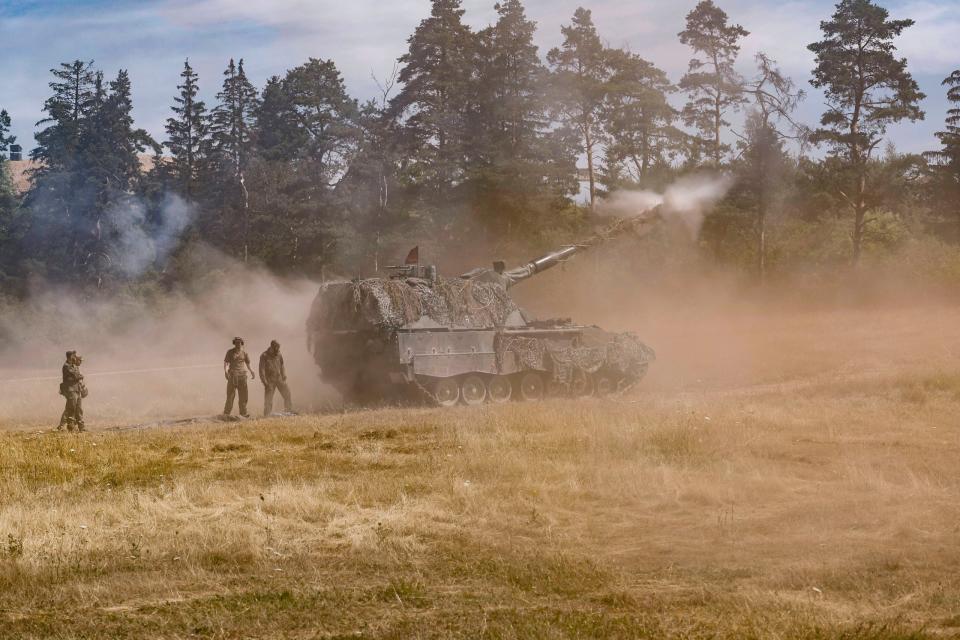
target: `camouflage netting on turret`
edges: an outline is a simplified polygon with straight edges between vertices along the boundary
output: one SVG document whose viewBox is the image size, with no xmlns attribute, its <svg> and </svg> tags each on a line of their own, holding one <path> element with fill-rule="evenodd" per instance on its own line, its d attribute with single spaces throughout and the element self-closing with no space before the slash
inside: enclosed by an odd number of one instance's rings
<svg viewBox="0 0 960 640">
<path fill-rule="evenodd" d="M 519 309 L 500 285 L 459 279 L 439 280 L 432 284 L 424 280 L 411 278 L 407 279 L 371 279 L 348 282 L 334 282 L 323 284 L 312 308 L 310 324 L 313 329 L 346 330 L 396 329 L 428 319 L 441 327 L 475 329 L 501 327 L 510 314 Z"/>
</svg>

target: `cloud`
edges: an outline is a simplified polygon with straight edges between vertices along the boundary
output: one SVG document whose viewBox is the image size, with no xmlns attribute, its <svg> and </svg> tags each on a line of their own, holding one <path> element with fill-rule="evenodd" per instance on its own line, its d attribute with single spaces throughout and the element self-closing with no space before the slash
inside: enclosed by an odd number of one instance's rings
<svg viewBox="0 0 960 640">
<path fill-rule="evenodd" d="M 26 147 L 32 146 L 33 123 L 43 117 L 40 111 L 48 91 L 46 70 L 72 58 L 93 59 L 109 76 L 126 67 L 132 75 L 136 122 L 160 139 L 184 59 L 188 57 L 200 76 L 202 96 L 212 105 L 227 59 L 244 57 L 249 75 L 258 84 L 305 61 L 307 57 L 332 58 L 341 69 L 351 95 L 365 100 L 378 92 L 370 73 L 384 77 L 407 46 L 405 41 L 430 10 L 430 0 L 356 0 L 347 3 L 330 0 L 166 0 L 142 2 L 40 0 L 32 3 L 0 4 L 0 42 L 4 42 L 5 78 L 0 90 L 0 103 L 13 114 L 15 132 Z M 664 68 L 675 82 L 685 70 L 691 52 L 675 38 L 695 0 L 671 4 L 654 0 L 525 0 L 528 15 L 538 22 L 537 42 L 543 54 L 561 41 L 560 28 L 581 4 L 590 8 L 602 38 L 612 46 L 624 46 Z M 806 86 L 813 59 L 805 47 L 819 36 L 819 21 L 830 16 L 833 1 L 771 3 L 767 0 L 722 0 L 720 4 L 732 19 L 752 32 L 743 45 L 740 68 L 749 73 L 754 52 L 763 50 L 775 58 L 800 86 Z M 890 4 L 891 16 L 917 19 L 898 44 L 931 98 L 926 105 L 932 122 L 940 122 L 945 106 L 938 83 L 956 63 L 953 44 L 960 29 L 960 7 L 952 0 L 912 0 Z M 891 131 L 904 149 L 931 147 L 936 123 L 913 128 Z M 494 0 L 464 0 L 465 20 L 477 29 L 495 20 Z M 823 111 L 814 92 L 800 114 L 809 121 Z"/>
<path fill-rule="evenodd" d="M 917 23 L 904 31 L 898 42 L 898 47 L 902 55 L 907 57 L 911 70 L 921 70 L 925 73 L 935 73 L 945 77 L 960 64 L 957 54 L 957 40 L 960 35 L 960 3 L 911 2 L 891 10 L 892 17 L 898 19 L 909 17 Z"/>
</svg>

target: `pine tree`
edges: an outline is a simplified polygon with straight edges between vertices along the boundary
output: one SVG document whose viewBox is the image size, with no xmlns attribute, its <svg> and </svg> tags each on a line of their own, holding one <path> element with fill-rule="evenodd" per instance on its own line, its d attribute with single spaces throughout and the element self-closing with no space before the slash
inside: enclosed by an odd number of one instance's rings
<svg viewBox="0 0 960 640">
<path fill-rule="evenodd" d="M 847 174 L 848 188 L 843 196 L 854 212 L 853 246 L 852 259 L 855 265 L 860 259 L 865 230 L 870 221 L 867 215 L 872 206 L 870 191 L 878 186 L 868 181 L 868 167 L 873 152 L 882 141 L 887 125 L 906 119 L 914 121 L 924 118 L 918 103 L 925 97 L 906 68 L 906 59 L 895 57 L 894 38 L 914 23 L 913 19 L 889 20 L 888 11 L 869 0 L 840 0 L 830 20 L 821 22 L 824 39 L 807 47 L 817 56 L 811 84 L 826 91 L 827 110 L 820 119 L 822 127 L 813 133 L 811 141 L 828 143 L 835 157 L 840 158 Z"/>
<path fill-rule="evenodd" d="M 146 145 L 157 146 L 144 130 L 135 128 L 132 113 L 132 89 L 128 71 L 120 69 L 115 79 L 104 87 L 101 73 L 95 75 L 93 96 L 88 113 L 81 126 L 80 166 L 74 171 L 87 184 L 86 191 L 90 196 L 85 214 L 91 224 L 91 234 L 83 248 L 86 271 L 96 282 L 98 288 L 103 286 L 107 277 L 116 276 L 125 277 L 131 275 L 125 261 L 129 258 L 124 240 L 132 232 L 138 232 L 144 220 L 130 215 L 139 205 L 134 202 L 134 192 L 141 176 L 140 153 L 146 150 Z"/>
<path fill-rule="evenodd" d="M 556 115 L 564 125 L 576 131 L 580 139 L 580 152 L 586 156 L 589 185 L 590 206 L 594 206 L 596 199 L 596 163 L 599 150 L 605 138 L 602 118 L 610 75 L 607 52 L 603 46 L 592 20 L 590 11 L 581 7 L 575 11 L 571 24 L 560 29 L 565 39 L 561 47 L 552 49 L 548 54 L 547 59 L 554 72 Z"/>
<path fill-rule="evenodd" d="M 730 146 L 721 142 L 721 130 L 730 123 L 724 119 L 727 113 L 738 108 L 743 101 L 742 92 L 742 80 L 735 70 L 734 65 L 740 48 L 738 40 L 750 34 L 741 26 L 728 24 L 728 15 L 710 0 L 703 0 L 686 16 L 686 29 L 678 34 L 680 41 L 704 57 L 694 57 L 689 61 L 688 71 L 679 82 L 680 89 L 688 92 L 690 100 L 683 109 L 683 119 L 686 124 L 696 128 L 715 166 L 719 166 Z"/>
<path fill-rule="evenodd" d="M 663 71 L 644 59 L 625 51 L 613 51 L 609 54 L 612 73 L 605 112 L 610 141 L 606 154 L 607 169 L 614 167 L 631 178 L 633 184 L 651 187 L 652 173 L 657 169 L 662 170 L 669 166 L 671 156 L 675 153 L 682 134 L 673 125 L 678 113 L 669 103 L 667 96 L 676 90 Z"/>
<path fill-rule="evenodd" d="M 212 141 L 212 148 L 219 161 L 239 182 L 250 158 L 253 144 L 253 135 L 259 102 L 257 90 L 248 80 L 244 70 L 244 62 L 242 58 L 237 65 L 232 58 L 224 72 L 224 80 L 221 90 L 217 95 L 218 104 L 212 111 L 209 125 Z"/>
<path fill-rule="evenodd" d="M 6 154 L 9 148 L 16 140 L 15 136 L 9 134 L 11 123 L 11 118 L 6 110 L 0 108 L 0 278 L 9 266 L 9 258 L 16 253 L 16 248 L 13 244 L 11 236 L 13 217 L 17 204 L 17 200 L 11 176 L 8 170 Z"/>
<path fill-rule="evenodd" d="M 401 67 L 398 77 L 404 88 L 390 101 L 391 117 L 402 119 L 402 142 L 407 149 L 411 163 L 409 171 L 415 182 L 426 187 L 438 203 L 446 201 L 451 189 L 463 180 L 469 147 L 465 142 L 466 137 L 467 115 L 471 107 L 473 93 L 475 36 L 462 21 L 463 11 L 460 0 L 433 0 L 431 16 L 423 20 L 408 41 L 408 51 L 398 59 Z"/>
<path fill-rule="evenodd" d="M 5 109 L 0 109 L 0 163 L 7 159 L 6 153 L 11 145 L 15 143 L 16 137 L 9 134 L 11 123 L 11 119 L 8 113 Z"/>
<path fill-rule="evenodd" d="M 84 174 L 81 149 L 84 123 L 96 101 L 96 76 L 92 63 L 75 60 L 50 70 L 54 78 L 49 84 L 52 94 L 44 103 L 45 118 L 36 124 L 45 127 L 34 135 L 37 145 L 31 152 L 31 157 L 37 164 L 32 177 L 31 188 L 25 197 L 25 208 L 29 213 L 24 240 L 26 244 L 24 253 L 33 263 L 32 267 L 55 279 L 63 281 L 78 281 L 84 274 L 87 256 L 84 250 L 94 230 L 90 214 L 94 201 L 94 196 Z"/>
<path fill-rule="evenodd" d="M 62 281 L 92 283 L 100 288 L 108 276 L 126 276 L 123 262 L 127 254 L 122 238 L 136 232 L 140 221 L 128 215 L 133 195 L 141 176 L 139 153 L 156 145 L 145 131 L 134 128 L 130 79 L 126 70 L 120 70 L 114 80 L 105 85 L 102 74 L 93 70 L 92 64 L 76 61 L 51 71 L 56 79 L 50 84 L 53 94 L 45 103 L 47 127 L 36 135 L 38 145 L 31 155 L 41 162 L 26 198 L 29 227 L 24 237 L 25 251 L 32 261 L 31 269 L 43 270 L 50 278 Z"/>
<path fill-rule="evenodd" d="M 476 141 L 489 143 L 488 154 L 510 157 L 530 157 L 534 152 L 539 138 L 548 125 L 542 93 L 546 74 L 533 40 L 537 24 L 527 19 L 520 0 L 507 0 L 494 6 L 499 17 L 494 25 L 480 33 L 480 61 L 479 79 L 481 99 L 478 108 L 482 139 Z"/>
<path fill-rule="evenodd" d="M 258 152 L 266 159 L 272 161 L 291 161 L 298 157 L 300 150 L 306 143 L 304 132 L 299 126 L 289 91 L 285 88 L 284 79 L 278 76 L 273 76 L 267 80 L 261 95 L 261 102 L 257 113 L 256 136 Z"/>
<path fill-rule="evenodd" d="M 11 126 L 11 119 L 6 109 L 0 109 L 0 242 L 1 244 L 5 235 L 6 222 L 12 214 L 16 201 L 12 179 L 7 166 L 7 154 L 9 147 L 16 142 L 16 137 L 9 133 Z"/>
<path fill-rule="evenodd" d="M 152 146 L 156 144 L 144 130 L 135 128 L 132 113 L 133 106 L 131 92 L 131 84 L 128 71 L 121 69 L 115 79 L 109 83 L 110 93 L 105 106 L 107 131 L 110 146 L 112 150 L 114 174 L 114 188 L 125 193 L 132 191 L 141 172 L 141 165 L 139 155 L 145 151 L 147 146 Z"/>
<path fill-rule="evenodd" d="M 359 108 L 355 100 L 348 95 L 339 71 L 332 61 L 310 59 L 304 64 L 290 70 L 283 79 L 273 78 L 265 86 L 257 123 L 257 145 L 261 155 L 248 172 L 248 181 L 251 186 L 251 219 L 254 232 L 256 244 L 251 251 L 268 263 L 301 270 L 315 271 L 329 261 L 330 247 L 342 236 L 346 209 L 351 203 L 343 182 L 360 144 Z"/>
<path fill-rule="evenodd" d="M 82 119 L 88 114 L 93 98 L 95 76 L 92 61 L 86 62 L 76 60 L 71 63 L 61 63 L 60 68 L 50 70 L 55 78 L 49 85 L 54 94 L 44 102 L 44 110 L 48 116 L 38 122 L 37 126 L 48 125 L 34 136 L 38 146 L 31 151 L 31 159 L 42 163 L 39 172 L 56 171 L 72 167 L 76 159 L 76 155 L 80 142 Z"/>
<path fill-rule="evenodd" d="M 259 101 L 257 91 L 246 76 L 242 58 L 236 65 L 231 58 L 225 71 L 221 91 L 217 94 L 218 104 L 212 111 L 209 124 L 212 160 L 216 165 L 217 178 L 208 184 L 220 201 L 221 209 L 219 236 L 238 236 L 239 251 L 245 262 L 249 256 L 250 212 L 249 207 L 249 193 L 245 180 L 245 172 L 254 151 L 254 134 Z M 235 226 L 230 218 L 238 211 L 241 221 L 239 233 L 229 231 Z"/>
<path fill-rule="evenodd" d="M 174 99 L 176 104 L 170 108 L 175 115 L 167 120 L 165 128 L 168 138 L 164 145 L 171 153 L 170 167 L 179 191 L 189 199 L 195 195 L 207 144 L 207 135 L 206 108 L 204 102 L 198 98 L 199 88 L 197 75 L 186 59 L 181 73 L 182 83 L 176 86 L 181 91 Z"/>
<path fill-rule="evenodd" d="M 923 154 L 932 166 L 934 181 L 934 202 L 951 212 L 958 226 L 956 238 L 960 239 L 960 69 L 954 71 L 942 81 L 942 86 L 948 86 L 947 99 L 953 106 L 947 110 L 944 130 L 935 133 L 941 144 L 941 149 Z"/>
<path fill-rule="evenodd" d="M 501 236 L 514 231 L 528 231 L 539 222 L 538 218 L 549 207 L 568 202 L 567 197 L 576 191 L 575 150 L 557 143 L 558 135 L 552 132 L 545 93 L 549 74 L 539 58 L 534 39 L 536 24 L 528 19 L 520 0 L 507 0 L 494 6 L 499 17 L 495 24 L 479 33 L 477 104 L 470 117 L 469 137 L 472 151 L 469 170 L 475 211 L 491 230 Z"/>
<path fill-rule="evenodd" d="M 315 175 L 324 187 L 333 187 L 346 171 L 349 161 L 355 152 L 358 139 L 357 119 L 359 115 L 359 107 L 356 101 L 348 95 L 340 73 L 333 61 L 310 58 L 307 63 L 290 70 L 284 81 L 284 88 L 288 95 L 293 118 L 297 123 L 302 144 L 299 155 L 310 160 L 315 170 Z"/>
</svg>

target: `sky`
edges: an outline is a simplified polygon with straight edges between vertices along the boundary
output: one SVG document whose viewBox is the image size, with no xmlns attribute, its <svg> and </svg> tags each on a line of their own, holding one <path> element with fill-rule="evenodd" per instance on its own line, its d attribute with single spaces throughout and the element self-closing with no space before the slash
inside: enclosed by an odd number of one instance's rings
<svg viewBox="0 0 960 640">
<path fill-rule="evenodd" d="M 52 67 L 74 59 L 93 60 L 109 79 L 121 68 L 129 70 L 132 80 L 136 122 L 160 140 L 185 57 L 200 75 L 201 93 L 211 107 L 228 59 L 243 58 L 250 78 L 261 87 L 266 79 L 305 62 L 310 57 L 335 60 L 353 97 L 363 100 L 379 94 L 376 80 L 389 77 L 397 58 L 405 52 L 407 38 L 430 10 L 430 0 L 0 0 L 0 107 L 9 110 L 19 142 L 26 149 L 33 148 L 34 123 L 40 119 Z M 580 4 L 591 10 L 600 36 L 610 46 L 627 48 L 660 66 L 676 82 L 684 72 L 691 53 L 676 37 L 697 0 L 524 0 L 528 15 L 538 23 L 537 41 L 542 55 L 562 41 L 560 30 Z M 917 152 L 938 147 L 934 132 L 942 128 L 947 104 L 940 81 L 960 65 L 960 0 L 879 0 L 896 19 L 909 17 L 917 21 L 895 43 L 927 97 L 923 102 L 926 121 L 891 127 L 888 137 L 901 152 Z M 752 32 L 743 41 L 738 67 L 746 76 L 752 72 L 755 53 L 762 51 L 772 57 L 808 94 L 796 115 L 807 124 L 815 124 L 823 110 L 823 96 L 808 84 L 814 58 L 805 45 L 820 39 L 819 22 L 831 16 L 833 1 L 717 0 L 732 20 Z M 466 22 L 478 29 L 495 20 L 494 0 L 463 0 Z"/>
</svg>

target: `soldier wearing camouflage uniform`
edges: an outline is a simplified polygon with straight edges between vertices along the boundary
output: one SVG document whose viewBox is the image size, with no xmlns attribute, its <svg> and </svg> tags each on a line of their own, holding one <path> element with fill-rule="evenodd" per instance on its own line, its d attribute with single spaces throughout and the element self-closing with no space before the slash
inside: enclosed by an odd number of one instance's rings
<svg viewBox="0 0 960 640">
<path fill-rule="evenodd" d="M 283 357 L 280 352 L 280 344 L 276 340 L 272 340 L 268 349 L 261 354 L 259 362 L 259 371 L 264 389 L 264 416 L 269 416 L 272 412 L 274 393 L 278 389 L 284 401 L 285 412 L 293 412 L 290 390 L 288 386 Z"/>
<path fill-rule="evenodd" d="M 57 429 L 59 431 L 66 427 L 68 431 L 73 431 L 75 427 L 79 431 L 85 431 L 82 404 L 82 399 L 85 394 L 85 389 L 83 381 L 84 377 L 79 368 L 82 361 L 81 357 L 74 351 L 66 351 L 66 360 L 62 368 L 62 382 L 60 386 L 60 394 L 66 398 L 66 404 Z"/>
<path fill-rule="evenodd" d="M 239 395 L 239 414 L 243 417 L 250 417 L 247 410 L 248 390 L 245 368 L 249 373 L 251 379 L 256 378 L 250 366 L 250 358 L 243 348 L 244 342 L 242 338 L 236 336 L 233 340 L 234 347 L 226 352 L 224 359 L 224 374 L 227 381 L 226 400 L 223 413 L 227 416 L 231 414 L 235 395 Z"/>
</svg>

